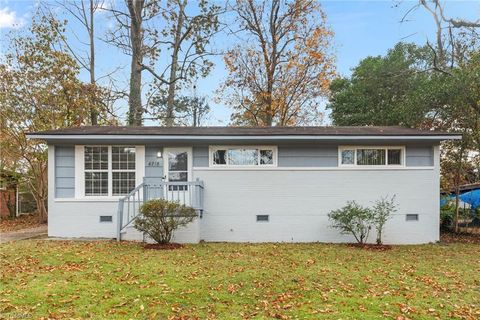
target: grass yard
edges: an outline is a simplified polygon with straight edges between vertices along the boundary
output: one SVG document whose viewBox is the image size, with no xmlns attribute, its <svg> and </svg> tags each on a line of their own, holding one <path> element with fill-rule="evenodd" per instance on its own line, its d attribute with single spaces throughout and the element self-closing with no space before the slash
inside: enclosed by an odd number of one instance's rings
<svg viewBox="0 0 480 320">
<path fill-rule="evenodd" d="M 240 318 L 319 319 L 443 319 L 447 318 L 480 319 L 480 244 L 451 244 L 395 247 L 389 251 L 373 251 L 341 245 L 313 244 L 201 244 L 171 251 L 144 250 L 140 244 L 108 242 L 72 242 L 33 240 L 0 245 L 0 318 L 44 318 L 189 319 L 236 319 Z"/>
</svg>

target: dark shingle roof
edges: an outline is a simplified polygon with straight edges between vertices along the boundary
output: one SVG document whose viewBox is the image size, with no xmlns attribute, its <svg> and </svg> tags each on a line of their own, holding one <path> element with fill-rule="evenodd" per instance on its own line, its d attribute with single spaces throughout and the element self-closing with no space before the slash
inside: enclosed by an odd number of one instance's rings
<svg viewBox="0 0 480 320">
<path fill-rule="evenodd" d="M 348 126 L 342 127 L 338 126 L 308 127 L 218 127 L 158 127 L 152 126 L 138 127 L 116 126 L 85 126 L 83 127 L 75 127 L 46 131 L 30 133 L 29 135 L 46 135 L 50 136 L 67 135 L 148 135 L 159 136 L 166 135 L 170 136 L 175 135 L 181 136 L 185 135 L 204 136 L 311 136 L 309 135 L 318 136 L 437 136 L 458 135 L 460 134 L 415 129 L 396 126 Z"/>
</svg>

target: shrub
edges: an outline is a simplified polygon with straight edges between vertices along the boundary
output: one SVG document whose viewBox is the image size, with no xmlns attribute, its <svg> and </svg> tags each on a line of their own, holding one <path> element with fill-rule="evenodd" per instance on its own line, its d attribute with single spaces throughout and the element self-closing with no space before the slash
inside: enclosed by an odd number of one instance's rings
<svg viewBox="0 0 480 320">
<path fill-rule="evenodd" d="M 332 220 L 332 228 L 339 229 L 342 234 L 352 234 L 358 243 L 363 244 L 368 238 L 370 232 L 374 217 L 372 210 L 370 208 L 362 207 L 354 201 L 349 201 L 346 206 L 340 209 L 332 211 L 328 214 L 329 219 Z"/>
<path fill-rule="evenodd" d="M 386 197 L 382 198 L 376 201 L 372 209 L 373 213 L 373 223 L 375 227 L 377 235 L 376 241 L 378 245 L 382 245 L 382 236 L 385 225 L 389 218 L 390 218 L 391 214 L 397 211 L 397 206 L 395 202 L 395 195 L 390 198 Z"/>
<path fill-rule="evenodd" d="M 165 244 L 171 241 L 174 231 L 180 227 L 186 225 L 194 220 L 197 216 L 195 209 L 182 205 L 178 202 L 174 202 L 161 199 L 155 199 L 147 202 L 140 207 L 140 214 L 134 222 L 134 225 L 138 230 L 147 234 L 155 241 L 160 244 Z"/>
<path fill-rule="evenodd" d="M 447 204 L 441 207 L 440 210 L 440 228 L 442 231 L 446 231 L 451 230 L 454 221 L 455 215 L 455 207 L 452 203 L 447 203 Z"/>
</svg>

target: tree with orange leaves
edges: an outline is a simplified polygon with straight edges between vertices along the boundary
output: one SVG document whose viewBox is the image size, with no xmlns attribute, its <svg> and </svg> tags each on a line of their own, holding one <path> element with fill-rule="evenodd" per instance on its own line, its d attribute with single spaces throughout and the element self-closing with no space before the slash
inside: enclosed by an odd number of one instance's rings
<svg viewBox="0 0 480 320">
<path fill-rule="evenodd" d="M 90 118 L 90 111 L 94 110 L 103 96 L 103 89 L 95 85 L 85 84 L 78 79 L 79 68 L 73 57 L 63 50 L 59 49 L 63 36 L 64 23 L 51 16 L 36 14 L 29 28 L 10 35 L 9 45 L 0 64 L 0 169 L 21 173 L 22 178 L 35 198 L 38 216 L 41 221 L 47 221 L 47 158 L 46 145 L 42 142 L 27 139 L 25 133 L 87 124 Z"/>
<path fill-rule="evenodd" d="M 220 93 L 226 104 L 233 109 L 232 120 L 233 124 L 242 125 L 271 126 L 308 125 L 322 121 L 321 102 L 327 93 L 329 85 L 335 74 L 334 57 L 331 46 L 333 34 L 326 24 L 326 16 L 317 0 L 296 0 L 288 1 L 274 0 L 259 2 L 252 0 L 238 0 L 232 9 L 236 16 L 236 20 L 239 30 L 235 34 L 240 37 L 240 43 L 228 51 L 224 57 L 229 75 L 220 88 Z"/>
</svg>

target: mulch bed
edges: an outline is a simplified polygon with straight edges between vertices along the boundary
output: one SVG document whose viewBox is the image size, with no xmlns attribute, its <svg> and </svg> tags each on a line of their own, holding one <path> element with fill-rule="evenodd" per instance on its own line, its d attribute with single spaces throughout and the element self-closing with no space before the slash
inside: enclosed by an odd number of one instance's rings
<svg viewBox="0 0 480 320">
<path fill-rule="evenodd" d="M 458 234 L 450 232 L 446 232 L 441 234 L 440 241 L 442 243 L 463 243 L 476 244 L 480 244 L 480 234 L 458 233 Z"/>
<path fill-rule="evenodd" d="M 5 219 L 0 220 L 0 232 L 8 232 L 15 231 L 37 227 L 38 227 L 44 224 L 40 223 L 37 215 L 22 215 L 12 219 L 11 218 Z"/>
<path fill-rule="evenodd" d="M 393 246 L 389 245 L 385 245 L 371 244 L 367 244 L 351 243 L 353 244 L 349 244 L 349 246 L 367 250 L 378 251 L 384 251 L 391 250 Z"/>
<path fill-rule="evenodd" d="M 146 244 L 143 246 L 145 249 L 160 250 L 171 250 L 183 248 L 184 246 L 183 244 L 175 243 L 162 244 L 158 244 L 154 243 L 156 244 Z"/>
</svg>

